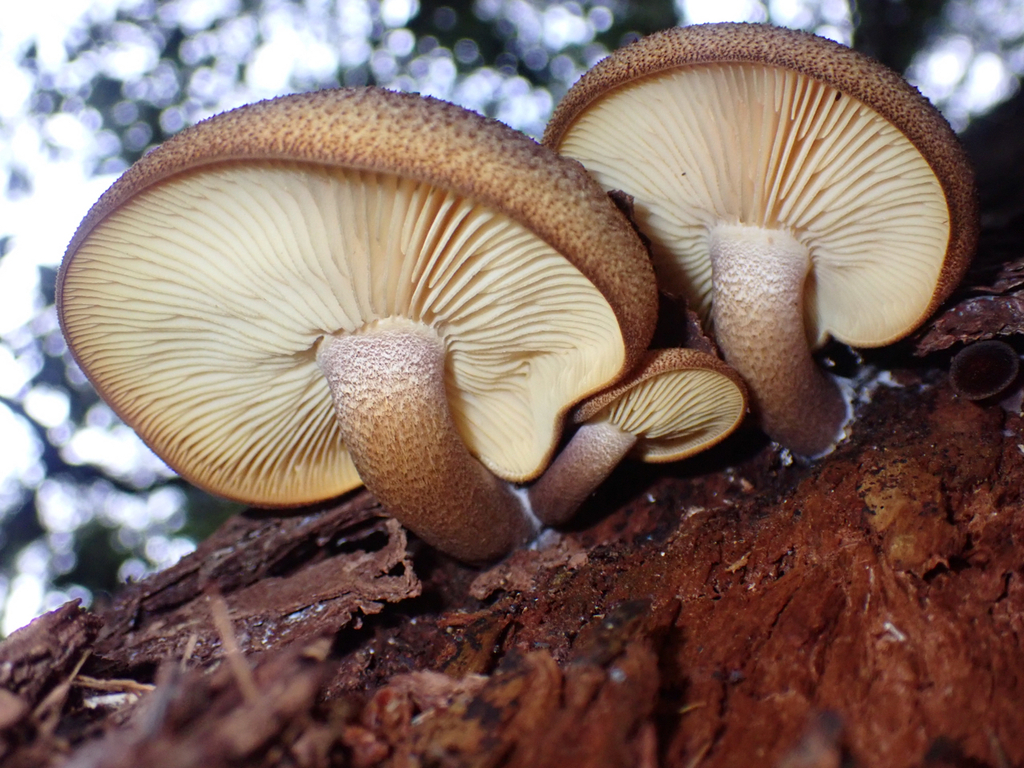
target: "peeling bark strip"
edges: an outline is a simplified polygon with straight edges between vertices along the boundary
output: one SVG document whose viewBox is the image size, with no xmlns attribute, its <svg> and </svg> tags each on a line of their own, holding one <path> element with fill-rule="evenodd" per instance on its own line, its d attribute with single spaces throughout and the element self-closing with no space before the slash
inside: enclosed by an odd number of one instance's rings
<svg viewBox="0 0 1024 768">
<path fill-rule="evenodd" d="M 915 354 L 921 356 L 950 347 L 959 342 L 968 342 L 1004 336 L 1010 336 L 1024 333 L 1024 293 L 1018 292 L 1000 296 L 985 295 L 966 299 L 952 306 L 928 324 L 915 346 Z"/>
<path fill-rule="evenodd" d="M 102 623 L 100 618 L 81 609 L 77 600 L 48 613 L 12 634 L 0 644 L 0 764 L 7 765 L 11 755 L 22 745 L 28 745 L 30 754 L 43 757 L 50 752 L 49 742 L 68 693 L 69 681 L 90 651 Z"/>
<path fill-rule="evenodd" d="M 0 644 L 0 689 L 19 696 L 30 706 L 38 704 L 44 693 L 72 669 L 86 650 L 90 649 L 102 625 L 102 621 L 79 606 L 76 599 L 41 617 L 27 626 L 13 633 Z"/>
<path fill-rule="evenodd" d="M 144 623 L 148 618 L 187 603 L 203 593 L 207 584 L 215 582 L 222 593 L 227 594 L 254 583 L 269 575 L 279 575 L 295 569 L 307 560 L 325 556 L 330 547 L 345 547 L 349 537 L 362 538 L 362 523 L 383 516 L 379 505 L 366 493 L 357 493 L 344 503 L 300 514 L 267 514 L 236 515 L 227 521 L 192 553 L 170 568 L 124 588 L 118 595 L 114 604 L 106 613 L 107 623 L 101 642 L 108 637 L 115 638 Z"/>
<path fill-rule="evenodd" d="M 379 613 L 384 604 L 419 595 L 421 587 L 406 552 L 406 532 L 393 520 L 374 517 L 378 509 L 365 492 L 335 509 L 299 518 L 230 521 L 194 553 L 168 571 L 163 579 L 146 580 L 132 587 L 111 611 L 110 625 L 119 629 L 103 638 L 96 649 L 106 662 L 130 668 L 184 658 L 186 646 L 190 646 L 190 663 L 203 665 L 222 654 L 220 636 L 211 618 L 211 597 L 198 589 L 205 584 L 215 587 L 221 595 L 242 653 L 252 654 L 306 640 L 347 626 L 357 614 L 368 615 Z M 128 616 L 135 617 L 133 626 L 125 623 Z M 238 530 L 245 524 L 253 526 L 247 531 Z"/>
</svg>

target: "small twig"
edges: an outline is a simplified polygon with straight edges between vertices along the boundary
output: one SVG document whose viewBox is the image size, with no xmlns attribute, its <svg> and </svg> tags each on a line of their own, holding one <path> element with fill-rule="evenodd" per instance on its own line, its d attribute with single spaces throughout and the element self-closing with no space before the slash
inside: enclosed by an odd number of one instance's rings
<svg viewBox="0 0 1024 768">
<path fill-rule="evenodd" d="M 193 653 L 198 641 L 198 633 L 191 633 L 184 649 L 180 663 L 180 670 L 183 672 L 187 670 L 187 665 Z"/>
<path fill-rule="evenodd" d="M 82 666 L 91 654 L 91 650 L 86 650 L 81 657 L 65 681 L 54 687 L 33 711 L 32 717 L 40 723 L 40 731 L 48 736 L 52 734 L 59 720 L 59 713 L 69 692 L 73 682 Z"/>
<path fill-rule="evenodd" d="M 161 731 L 167 719 L 172 702 L 180 695 L 183 673 L 173 665 L 166 665 L 157 670 L 157 685 L 151 696 L 147 697 L 137 731 L 137 737 L 139 741 L 155 738 Z"/>
<path fill-rule="evenodd" d="M 231 625 L 227 603 L 219 593 L 211 590 L 208 594 L 213 623 L 220 637 L 226 659 L 247 702 L 251 704 L 259 700 L 259 692 L 251 670 L 238 644 Z"/>
<path fill-rule="evenodd" d="M 681 716 L 689 713 L 693 711 L 707 706 L 706 702 L 693 702 L 687 704 L 680 708 L 678 712 Z"/>
<path fill-rule="evenodd" d="M 730 573 L 734 573 L 747 565 L 750 552 L 748 552 L 741 557 L 741 558 L 725 568 L 724 570 Z"/>
<path fill-rule="evenodd" d="M 100 691 L 123 693 L 145 693 L 155 689 L 155 685 L 142 683 L 131 679 L 100 679 L 84 675 L 77 675 L 72 681 L 72 686 Z"/>
<path fill-rule="evenodd" d="M 713 742 L 710 738 L 701 746 L 690 760 L 686 764 L 686 768 L 696 768 L 711 749 Z"/>
</svg>

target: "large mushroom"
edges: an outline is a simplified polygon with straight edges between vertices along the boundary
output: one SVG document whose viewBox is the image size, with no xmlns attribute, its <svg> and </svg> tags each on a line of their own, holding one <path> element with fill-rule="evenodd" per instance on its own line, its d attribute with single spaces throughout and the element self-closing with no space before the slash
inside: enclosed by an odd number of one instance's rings
<svg viewBox="0 0 1024 768">
<path fill-rule="evenodd" d="M 684 296 L 710 323 L 727 361 L 743 375 L 766 433 L 799 454 L 816 455 L 828 450 L 841 435 L 849 407 L 836 381 L 817 366 L 811 354 L 830 337 L 860 347 L 882 346 L 907 335 L 932 313 L 962 277 L 976 245 L 978 223 L 972 171 L 954 134 L 937 110 L 899 76 L 873 60 L 836 43 L 802 32 L 754 24 L 715 24 L 667 30 L 644 38 L 601 61 L 569 91 L 550 121 L 544 143 L 584 164 L 606 189 L 619 189 L 633 196 L 638 225 L 652 241 L 652 258 L 664 289 Z"/>
<path fill-rule="evenodd" d="M 693 349 L 670 348 L 649 351 L 634 371 L 622 381 L 585 401 L 575 410 L 573 420 L 580 425 L 567 445 L 528 492 L 531 508 L 540 521 L 550 526 L 566 522 L 583 502 L 628 454 L 648 463 L 663 463 L 685 459 L 720 443 L 740 425 L 747 411 L 747 390 L 737 373 L 716 357 Z"/>
<path fill-rule="evenodd" d="M 183 132 L 140 160 L 105 193 L 87 215 L 68 247 L 57 281 L 57 310 L 70 350 L 99 393 L 157 454 L 188 480 L 216 494 L 262 506 L 296 506 L 338 495 L 363 481 L 392 514 L 430 543 L 464 560 L 481 561 L 498 556 L 533 535 L 535 522 L 505 481 L 523 482 L 537 475 L 550 459 L 565 411 L 618 378 L 637 362 L 653 331 L 657 300 L 650 260 L 630 224 L 580 167 L 505 126 L 441 101 L 376 89 L 349 89 L 282 97 L 224 113 Z"/>
</svg>

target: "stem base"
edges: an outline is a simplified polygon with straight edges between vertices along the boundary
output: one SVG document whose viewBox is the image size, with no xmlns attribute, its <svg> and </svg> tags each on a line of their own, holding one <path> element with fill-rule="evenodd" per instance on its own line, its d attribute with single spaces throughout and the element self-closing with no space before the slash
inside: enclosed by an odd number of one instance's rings
<svg viewBox="0 0 1024 768">
<path fill-rule="evenodd" d="M 605 479 L 637 442 L 637 437 L 606 421 L 583 424 L 545 472 L 529 489 L 528 495 L 533 512 L 543 524 L 554 526 L 566 523 L 586 499 Z"/>
<path fill-rule="evenodd" d="M 535 533 L 534 526 L 509 486 L 490 472 L 470 454 L 456 428 L 448 403 L 444 382 L 445 348 L 435 332 L 426 326 L 408 321 L 391 320 L 345 335 L 324 337 L 317 351 L 317 361 L 330 387 L 342 436 L 363 482 L 395 518 L 430 544 L 461 560 L 477 563 L 495 559 L 529 540 Z"/>
<path fill-rule="evenodd" d="M 727 361 L 743 377 L 749 387 L 751 399 L 765 432 L 773 439 L 801 455 L 814 456 L 826 452 L 840 439 L 849 408 L 836 381 L 817 366 L 809 349 L 804 319 L 803 294 L 811 263 L 809 250 L 788 232 L 745 225 L 722 225 L 711 231 L 710 244 L 714 290 L 712 313 L 715 336 Z"/>
</svg>

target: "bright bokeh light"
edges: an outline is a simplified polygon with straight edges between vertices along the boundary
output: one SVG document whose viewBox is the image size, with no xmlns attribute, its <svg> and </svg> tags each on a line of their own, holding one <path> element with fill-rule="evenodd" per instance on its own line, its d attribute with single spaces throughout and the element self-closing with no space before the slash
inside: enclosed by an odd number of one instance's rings
<svg viewBox="0 0 1024 768">
<path fill-rule="evenodd" d="M 677 0 L 676 4 L 686 22 L 692 24 L 699 24 L 729 21 L 750 21 L 763 22 L 768 20 L 767 7 L 759 0 L 718 0 L 711 2 L 704 0 Z"/>
<path fill-rule="evenodd" d="M 32 427 L 25 418 L 12 412 L 6 405 L 0 402 L 0 435 L 4 436 L 5 449 L 0 466 L 0 515 L 20 498 L 21 488 L 42 480 L 43 469 L 40 464 L 42 453 L 42 446 Z"/>
</svg>

